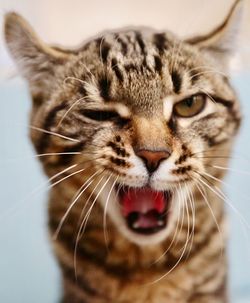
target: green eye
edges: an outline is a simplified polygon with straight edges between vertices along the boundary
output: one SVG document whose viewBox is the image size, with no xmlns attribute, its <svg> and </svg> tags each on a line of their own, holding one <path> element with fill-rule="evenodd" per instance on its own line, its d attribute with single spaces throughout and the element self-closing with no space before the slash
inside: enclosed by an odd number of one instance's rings
<svg viewBox="0 0 250 303">
<path fill-rule="evenodd" d="M 204 109 L 206 102 L 206 96 L 201 94 L 197 95 L 195 95 L 185 99 L 177 103 L 174 107 L 174 114 L 180 117 L 182 117 L 186 118 L 194 116 L 198 114 Z"/>
</svg>

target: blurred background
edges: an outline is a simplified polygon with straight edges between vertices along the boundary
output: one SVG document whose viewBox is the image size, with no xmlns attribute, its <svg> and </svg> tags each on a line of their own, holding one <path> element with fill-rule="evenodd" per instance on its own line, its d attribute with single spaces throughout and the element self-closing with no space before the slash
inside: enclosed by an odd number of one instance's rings
<svg viewBox="0 0 250 303">
<path fill-rule="evenodd" d="M 18 75 L 5 47 L 1 30 L 0 35 L 0 127 L 1 131 L 0 150 L 0 302 L 9 303 L 57 303 L 60 292 L 60 279 L 58 269 L 49 244 L 46 224 L 47 216 L 47 193 L 44 185 L 46 181 L 28 138 L 28 133 L 30 102 L 27 85 Z M 29 0 L 0 0 L 0 24 L 2 24 L 4 13 L 13 10 L 23 15 L 30 22 L 42 39 L 49 43 L 73 47 L 100 31 L 130 25 L 145 25 L 160 29 L 169 29 L 183 37 L 204 33 L 218 24 L 226 15 L 234 1 L 228 0 L 212 1 L 200 0 L 158 0 L 150 1 L 136 0 L 132 1 L 108 0 L 104 1 L 68 0 L 39 1 Z M 242 102 L 244 120 L 240 135 L 237 139 L 234 155 L 231 165 L 232 169 L 227 178 L 225 189 L 232 207 L 227 207 L 230 223 L 229 257 L 231 296 L 232 303 L 250 303 L 250 237 L 249 233 L 250 215 L 250 71 L 250 0 L 245 0 L 245 13 L 241 31 L 239 47 L 239 56 L 234 60 L 232 78 L 234 84 Z"/>
</svg>

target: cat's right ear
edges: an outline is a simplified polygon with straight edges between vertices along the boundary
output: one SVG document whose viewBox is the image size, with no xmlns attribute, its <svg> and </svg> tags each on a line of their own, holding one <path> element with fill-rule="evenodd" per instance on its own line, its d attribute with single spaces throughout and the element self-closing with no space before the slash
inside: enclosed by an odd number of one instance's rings
<svg viewBox="0 0 250 303">
<path fill-rule="evenodd" d="M 192 45 L 196 46 L 202 51 L 209 54 L 216 60 L 219 68 L 220 65 L 222 69 L 226 70 L 230 70 L 230 63 L 232 58 L 238 53 L 239 49 L 239 39 L 241 26 L 243 17 L 244 1 L 242 0 L 235 0 L 225 19 L 215 28 L 207 34 L 187 39 L 186 42 Z"/>
<path fill-rule="evenodd" d="M 54 49 L 40 40 L 26 20 L 16 13 L 11 12 L 5 15 L 5 23 L 4 30 L 7 46 L 21 74 L 29 81 L 31 90 L 34 92 L 38 92 L 46 87 L 48 89 L 48 82 L 50 82 L 55 74 L 55 70 L 61 65 L 67 62 L 69 54 Z"/>
</svg>

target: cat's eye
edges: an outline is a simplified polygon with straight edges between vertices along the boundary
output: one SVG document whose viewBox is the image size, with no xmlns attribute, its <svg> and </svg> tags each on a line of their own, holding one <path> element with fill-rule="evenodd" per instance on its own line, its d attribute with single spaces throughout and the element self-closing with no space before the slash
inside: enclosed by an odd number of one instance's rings
<svg viewBox="0 0 250 303">
<path fill-rule="evenodd" d="M 175 104 L 174 109 L 174 114 L 180 117 L 182 117 L 186 118 L 194 116 L 198 114 L 204 109 L 206 102 L 206 96 L 202 94 L 198 94 L 187 98 Z"/>
<path fill-rule="evenodd" d="M 92 120 L 99 121 L 111 121 L 115 122 L 121 126 L 126 125 L 124 124 L 128 123 L 129 119 L 121 117 L 116 111 L 103 110 L 99 110 L 87 109 L 85 110 L 81 110 L 81 113 L 86 117 Z"/>
<path fill-rule="evenodd" d="M 118 113 L 114 111 L 110 111 L 104 110 L 103 111 L 97 110 L 84 110 L 83 109 L 82 114 L 88 118 L 93 119 L 91 120 L 102 121 L 106 121 L 111 120 L 115 118 L 119 118 L 119 114 Z"/>
</svg>

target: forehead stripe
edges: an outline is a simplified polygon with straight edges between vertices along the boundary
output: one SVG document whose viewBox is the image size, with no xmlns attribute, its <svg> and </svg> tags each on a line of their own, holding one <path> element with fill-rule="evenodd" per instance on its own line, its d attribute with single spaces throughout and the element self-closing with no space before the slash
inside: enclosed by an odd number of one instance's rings
<svg viewBox="0 0 250 303">
<path fill-rule="evenodd" d="M 174 91 L 177 95 L 180 92 L 182 84 L 182 79 L 180 74 L 176 71 L 172 71 L 171 75 L 173 86 Z"/>
<path fill-rule="evenodd" d="M 121 47 L 121 51 L 124 57 L 125 55 L 126 57 L 127 51 L 128 53 L 128 48 L 127 43 L 122 40 L 122 38 L 117 35 L 115 35 L 115 38 L 118 43 L 120 43 Z"/>
<path fill-rule="evenodd" d="M 161 58 L 158 56 L 154 56 L 155 66 L 155 70 L 159 73 L 161 73 L 163 64 L 162 63 Z"/>
<path fill-rule="evenodd" d="M 135 36 L 136 40 L 138 43 L 140 47 L 141 51 L 143 55 L 146 55 L 145 44 L 142 38 L 141 33 L 137 32 L 136 32 Z"/>
<path fill-rule="evenodd" d="M 107 101 L 110 99 L 110 84 L 111 84 L 109 79 L 107 77 L 104 77 L 100 78 L 98 82 L 99 86 L 100 94 L 103 99 Z"/>
<path fill-rule="evenodd" d="M 118 78 L 120 82 L 123 82 L 124 78 L 122 73 L 118 66 L 118 63 L 116 59 L 114 58 L 113 58 L 111 63 L 111 67 L 115 73 L 117 78 Z"/>
<path fill-rule="evenodd" d="M 100 52 L 101 58 L 104 64 L 105 63 L 107 62 L 107 58 L 109 54 L 110 48 L 111 48 L 109 44 L 102 39 L 99 46 L 100 48 Z"/>
<path fill-rule="evenodd" d="M 155 45 L 158 50 L 160 55 L 163 53 L 166 48 L 166 38 L 165 33 L 158 33 L 154 35 L 154 39 L 153 40 Z"/>
</svg>

